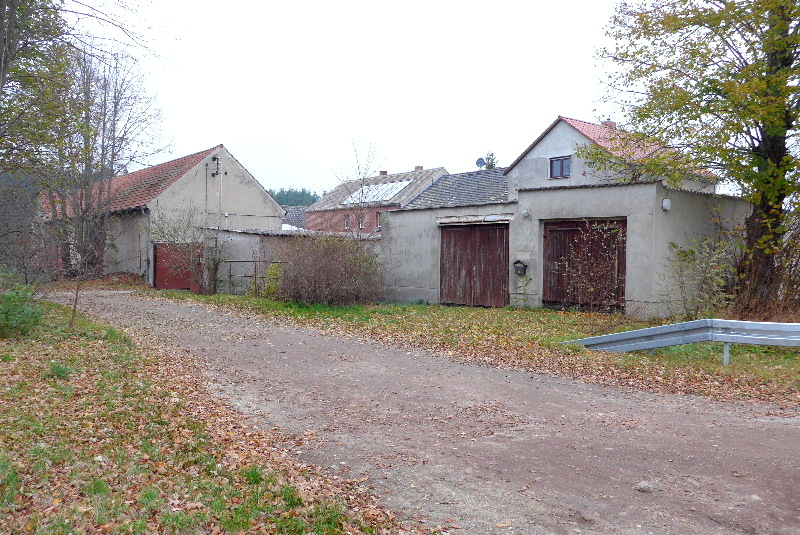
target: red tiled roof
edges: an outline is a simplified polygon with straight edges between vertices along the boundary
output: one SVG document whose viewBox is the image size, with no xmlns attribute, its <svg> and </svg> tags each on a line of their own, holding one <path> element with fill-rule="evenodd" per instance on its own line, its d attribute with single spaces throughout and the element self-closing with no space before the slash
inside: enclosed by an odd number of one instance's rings
<svg viewBox="0 0 800 535">
<path fill-rule="evenodd" d="M 94 184 L 92 196 L 98 198 L 101 194 L 110 196 L 109 211 L 114 212 L 134 209 L 145 206 L 193 168 L 205 158 L 225 146 L 221 144 L 209 149 L 127 174 L 111 178 L 109 182 Z M 50 206 L 45 194 L 39 197 L 44 212 L 49 214 Z M 72 203 L 67 200 L 65 204 L 68 216 L 72 217 Z"/>
<path fill-rule="evenodd" d="M 111 199 L 110 212 L 132 209 L 144 206 L 160 194 L 215 150 L 223 148 L 221 144 L 210 149 L 124 175 L 119 176 L 111 179 Z"/>
<path fill-rule="evenodd" d="M 613 155 L 626 160 L 634 160 L 648 156 L 661 150 L 670 150 L 656 143 L 636 140 L 624 131 L 611 126 L 600 125 L 579 120 L 560 116 L 505 170 L 505 175 L 515 166 L 560 122 L 565 122 L 587 138 Z"/>
</svg>

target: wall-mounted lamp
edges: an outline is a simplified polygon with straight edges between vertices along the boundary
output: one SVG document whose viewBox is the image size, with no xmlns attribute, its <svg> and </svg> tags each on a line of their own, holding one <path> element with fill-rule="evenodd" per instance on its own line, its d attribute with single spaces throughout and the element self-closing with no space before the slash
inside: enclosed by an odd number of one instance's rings
<svg viewBox="0 0 800 535">
<path fill-rule="evenodd" d="M 524 209 L 521 214 L 524 218 L 526 218 L 530 217 L 531 214 L 529 210 L 528 209 Z"/>
<path fill-rule="evenodd" d="M 662 200 L 661 206 L 663 211 L 667 212 L 671 210 L 671 199 L 667 198 L 666 198 Z"/>
<path fill-rule="evenodd" d="M 518 260 L 514 262 L 514 270 L 516 275 L 519 276 L 524 276 L 526 273 L 527 268 L 527 264 L 526 264 L 520 260 Z"/>
</svg>

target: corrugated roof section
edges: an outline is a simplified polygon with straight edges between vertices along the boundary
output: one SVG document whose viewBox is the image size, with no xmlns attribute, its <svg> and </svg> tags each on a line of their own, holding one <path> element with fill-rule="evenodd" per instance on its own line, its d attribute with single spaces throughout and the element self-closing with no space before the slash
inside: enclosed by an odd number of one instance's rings
<svg viewBox="0 0 800 535">
<path fill-rule="evenodd" d="M 353 180 L 342 182 L 306 210 L 308 212 L 348 208 L 354 203 L 361 202 L 374 205 L 394 205 L 402 207 L 411 199 L 415 197 L 418 193 L 438 180 L 441 176 L 447 173 L 445 168 L 435 168 L 366 178 L 362 180 Z M 387 185 L 407 181 L 407 185 L 394 194 L 395 195 L 387 200 L 366 201 L 362 200 L 352 200 L 365 187 Z M 380 191 L 379 187 L 374 191 Z"/>
<path fill-rule="evenodd" d="M 379 184 L 372 184 L 363 186 L 342 202 L 342 204 L 374 203 L 375 202 L 389 202 L 396 195 L 406 187 L 412 183 L 411 179 L 402 181 Z"/>
<path fill-rule="evenodd" d="M 416 209 L 442 207 L 467 206 L 494 203 L 508 202 L 508 184 L 507 179 L 504 175 L 505 168 L 496 168 L 494 169 L 477 171 L 443 176 L 434 184 L 423 191 L 407 205 L 405 209 Z"/>
</svg>

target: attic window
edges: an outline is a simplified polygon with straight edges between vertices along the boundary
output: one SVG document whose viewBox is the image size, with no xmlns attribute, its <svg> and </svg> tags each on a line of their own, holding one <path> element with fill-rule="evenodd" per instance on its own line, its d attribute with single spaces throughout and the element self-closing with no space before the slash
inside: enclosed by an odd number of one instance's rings
<svg viewBox="0 0 800 535">
<path fill-rule="evenodd" d="M 550 158 L 550 178 L 565 178 L 570 176 L 571 166 L 571 156 L 565 156 L 567 157 Z"/>
</svg>

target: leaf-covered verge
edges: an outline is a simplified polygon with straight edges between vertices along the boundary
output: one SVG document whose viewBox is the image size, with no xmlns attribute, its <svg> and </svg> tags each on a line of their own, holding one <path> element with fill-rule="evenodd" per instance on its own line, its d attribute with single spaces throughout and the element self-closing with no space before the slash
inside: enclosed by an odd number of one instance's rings
<svg viewBox="0 0 800 535">
<path fill-rule="evenodd" d="M 295 444 L 303 438 L 283 436 L 276 430 L 258 433 L 243 426 L 240 416 L 210 396 L 187 355 L 160 348 L 137 349 L 129 339 L 115 330 L 81 320 L 73 331 L 62 330 L 69 315 L 62 307 L 47 306 L 43 324 L 26 339 L 0 340 L 0 533 L 74 534 L 89 533 L 255 533 L 290 534 L 403 533 L 391 514 L 378 508 L 360 480 L 329 479 L 318 469 L 287 456 L 280 444 Z"/>
<path fill-rule="evenodd" d="M 415 305 L 390 305 L 331 307 L 279 302 L 244 296 L 219 295 L 201 297 L 182 292 L 152 292 L 146 295 L 193 300 L 259 314 L 300 325 L 312 327 L 332 335 L 359 336 L 402 347 L 425 349 L 461 361 L 574 378 L 591 383 L 633 388 L 645 391 L 697 395 L 717 400 L 763 401 L 793 412 L 800 408 L 800 350 L 796 348 L 732 345 L 730 366 L 722 367 L 722 344 L 706 343 L 661 349 L 656 351 L 615 354 L 588 350 L 558 343 L 567 340 L 653 326 L 661 323 L 637 321 L 615 314 L 516 308 L 494 309 Z"/>
<path fill-rule="evenodd" d="M 117 272 L 85 280 L 80 280 L 64 279 L 44 285 L 40 285 L 40 290 L 46 292 L 50 290 L 55 291 L 70 291 L 74 290 L 75 284 L 80 283 L 82 290 L 115 290 L 119 291 L 138 290 L 150 288 L 139 275 L 121 272 Z"/>
</svg>

